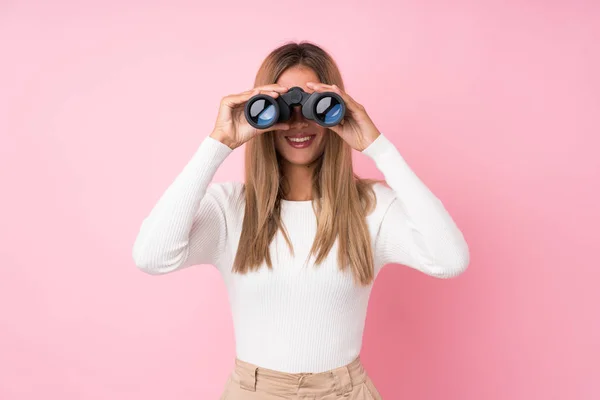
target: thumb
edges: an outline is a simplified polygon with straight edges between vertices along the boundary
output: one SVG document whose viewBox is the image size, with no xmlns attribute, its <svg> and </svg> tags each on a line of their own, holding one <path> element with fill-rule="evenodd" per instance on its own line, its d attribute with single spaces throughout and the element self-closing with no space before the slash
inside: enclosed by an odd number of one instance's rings
<svg viewBox="0 0 600 400">
<path fill-rule="evenodd" d="M 289 130 L 290 128 L 290 124 L 286 123 L 279 123 L 277 124 L 276 124 L 272 127 L 276 130 Z"/>
<path fill-rule="evenodd" d="M 282 130 L 286 130 L 286 131 L 290 129 L 290 125 L 287 123 L 283 122 L 281 123 L 277 123 L 272 126 L 268 128 L 263 130 L 264 132 L 269 131 Z"/>
<path fill-rule="evenodd" d="M 260 134 L 262 134 L 270 131 L 283 130 L 288 131 L 290 128 L 289 124 L 285 123 L 277 123 L 265 129 L 256 129 L 256 131 Z"/>
<path fill-rule="evenodd" d="M 337 124 L 339 125 L 335 125 L 327 128 L 329 129 L 336 133 L 336 134 L 341 135 L 343 131 L 343 126 L 342 128 L 341 124 Z"/>
</svg>

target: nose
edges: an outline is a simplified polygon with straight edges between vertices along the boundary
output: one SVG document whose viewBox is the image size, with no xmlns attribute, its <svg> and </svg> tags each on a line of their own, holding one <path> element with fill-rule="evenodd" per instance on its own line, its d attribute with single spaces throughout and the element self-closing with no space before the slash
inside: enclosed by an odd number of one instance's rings
<svg viewBox="0 0 600 400">
<path fill-rule="evenodd" d="M 291 126 L 292 129 L 296 129 L 306 127 L 308 126 L 308 121 L 303 117 L 302 112 L 301 106 L 294 106 L 291 113 L 289 122 Z"/>
</svg>

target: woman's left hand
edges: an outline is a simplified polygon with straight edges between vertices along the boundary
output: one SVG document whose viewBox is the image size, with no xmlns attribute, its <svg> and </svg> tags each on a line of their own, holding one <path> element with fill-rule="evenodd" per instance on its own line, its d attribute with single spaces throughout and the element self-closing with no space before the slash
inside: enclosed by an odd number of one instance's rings
<svg viewBox="0 0 600 400">
<path fill-rule="evenodd" d="M 322 83 L 308 82 L 305 84 L 316 92 L 325 92 L 330 91 L 336 93 L 341 96 L 346 105 L 346 111 L 344 119 L 339 124 L 328 128 L 337 134 L 354 149 L 361 152 L 369 146 L 380 134 L 380 133 L 368 115 L 364 107 L 339 88 L 337 85 L 330 85 Z"/>
</svg>

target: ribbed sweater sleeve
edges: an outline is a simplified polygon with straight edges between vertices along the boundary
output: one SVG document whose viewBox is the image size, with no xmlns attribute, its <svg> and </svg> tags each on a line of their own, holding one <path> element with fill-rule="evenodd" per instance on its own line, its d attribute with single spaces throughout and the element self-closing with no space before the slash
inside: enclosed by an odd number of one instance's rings
<svg viewBox="0 0 600 400">
<path fill-rule="evenodd" d="M 395 263 L 409 266 L 437 278 L 450 278 L 458 275 L 466 269 L 470 260 L 469 249 L 461 231 L 442 203 L 412 170 L 393 143 L 381 133 L 362 153 L 371 158 L 382 174 L 395 195 L 385 213 L 375 240 L 374 249 L 380 264 Z"/>
<path fill-rule="evenodd" d="M 208 136 L 200 144 L 187 164 L 162 195 L 142 223 L 133 246 L 133 258 L 137 267 L 152 275 L 164 274 L 196 264 L 216 264 L 225 247 L 227 239 L 225 202 L 221 195 L 222 189 L 210 183 L 220 165 L 233 150 L 221 142 Z"/>
</svg>

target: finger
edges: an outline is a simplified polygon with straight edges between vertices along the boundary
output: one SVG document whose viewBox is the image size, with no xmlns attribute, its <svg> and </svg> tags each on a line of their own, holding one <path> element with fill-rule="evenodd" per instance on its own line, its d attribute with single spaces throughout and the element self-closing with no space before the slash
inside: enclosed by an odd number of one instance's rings
<svg viewBox="0 0 600 400">
<path fill-rule="evenodd" d="M 272 97 L 278 97 L 280 93 L 276 91 L 272 90 L 261 90 L 260 93 L 268 95 Z"/>
<path fill-rule="evenodd" d="M 343 132 L 343 128 L 339 125 L 335 125 L 328 128 L 329 129 L 333 131 L 335 133 L 339 135 Z"/>
<path fill-rule="evenodd" d="M 226 96 L 222 99 L 222 104 L 223 104 L 229 107 L 234 107 L 238 105 L 243 103 L 259 92 L 256 88 L 255 90 L 243 92 L 239 94 L 230 95 Z"/>
<path fill-rule="evenodd" d="M 290 129 L 290 124 L 286 123 L 277 123 L 272 126 L 264 129 L 258 129 L 256 130 L 260 133 L 268 132 L 269 131 L 282 130 L 286 131 Z"/>
<path fill-rule="evenodd" d="M 347 98 L 353 103 L 354 103 L 354 105 L 359 107 L 359 108 L 363 106 L 360 104 L 353 98 L 347 93 L 344 93 Z"/>
<path fill-rule="evenodd" d="M 330 91 L 340 95 L 345 102 L 354 102 L 354 100 L 346 93 L 342 90 L 335 84 L 331 85 L 322 83 L 307 82 L 307 86 L 313 88 L 317 92 L 326 92 Z"/>
<path fill-rule="evenodd" d="M 282 123 L 278 123 L 272 126 L 273 130 L 283 130 L 285 131 L 290 129 L 291 127 L 289 123 L 285 123 L 286 122 Z"/>
<path fill-rule="evenodd" d="M 230 107 L 235 107 L 239 106 L 243 104 L 255 95 L 259 94 L 265 94 L 275 98 L 279 96 L 278 92 L 271 90 L 260 90 L 259 87 L 251 90 L 234 95 L 230 95 L 223 98 L 223 103 Z"/>
<path fill-rule="evenodd" d="M 276 91 L 282 93 L 286 93 L 289 89 L 286 85 L 276 84 L 271 84 L 259 86 L 256 88 L 260 90 Z"/>
<path fill-rule="evenodd" d="M 261 90 L 255 89 L 257 90 L 253 91 L 253 95 L 262 94 L 270 96 L 275 98 L 279 96 L 280 94 L 279 92 L 272 90 Z"/>
<path fill-rule="evenodd" d="M 331 85 L 319 82 L 307 82 L 306 84 L 308 87 L 313 89 L 318 92 L 330 91 L 334 91 L 334 86 L 341 92 L 341 88 L 340 90 L 336 85 Z"/>
</svg>

